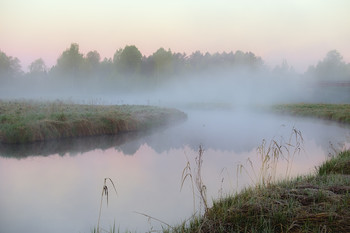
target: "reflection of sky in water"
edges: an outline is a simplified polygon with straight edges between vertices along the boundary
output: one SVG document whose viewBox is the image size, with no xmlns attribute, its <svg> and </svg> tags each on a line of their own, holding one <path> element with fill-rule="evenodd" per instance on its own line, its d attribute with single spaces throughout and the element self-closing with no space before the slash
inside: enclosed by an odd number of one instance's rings
<svg viewBox="0 0 350 233">
<path fill-rule="evenodd" d="M 182 191 L 180 192 L 182 171 L 188 159 L 194 168 L 194 158 L 197 154 L 196 150 L 200 143 L 204 146 L 203 179 L 208 191 L 208 197 L 218 197 L 221 189 L 224 193 L 237 191 L 237 183 L 240 188 L 251 181 L 244 171 L 237 176 L 237 165 L 242 164 L 247 168 L 249 175 L 254 176 L 246 159 L 251 158 L 255 167 L 259 167 L 256 150 L 264 137 L 268 141 L 273 137 L 278 141 L 282 135 L 287 141 L 293 125 L 303 132 L 305 152 L 295 156 L 292 168 L 293 175 L 313 172 L 315 166 L 319 165 L 330 151 L 329 140 L 335 145 L 347 139 L 349 128 L 343 128 L 335 124 L 314 120 L 308 120 L 297 118 L 284 118 L 272 116 L 229 113 L 222 115 L 216 113 L 206 114 L 198 112 L 190 115 L 186 123 L 139 137 L 133 137 L 125 143 L 117 143 L 110 148 L 82 150 L 83 153 L 76 152 L 74 157 L 68 153 L 54 154 L 46 157 L 30 156 L 19 160 L 0 156 L 0 232 L 90 232 L 97 223 L 101 191 L 104 177 L 110 177 L 117 184 L 118 196 L 110 189 L 109 206 L 103 203 L 101 225 L 108 230 L 115 220 L 121 231 L 128 229 L 143 232 L 151 228 L 148 218 L 134 212 L 141 212 L 171 224 L 179 223 L 189 217 L 193 210 L 193 203 L 190 182 L 186 181 Z M 285 168 L 283 164 L 279 166 L 278 177 L 283 176 Z M 154 220 L 150 220 L 154 229 L 159 229 L 159 224 Z"/>
</svg>

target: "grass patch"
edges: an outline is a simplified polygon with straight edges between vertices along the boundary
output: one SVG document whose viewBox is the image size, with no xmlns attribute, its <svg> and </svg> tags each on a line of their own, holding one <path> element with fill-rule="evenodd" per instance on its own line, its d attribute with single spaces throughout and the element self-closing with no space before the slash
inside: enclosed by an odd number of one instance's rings
<svg viewBox="0 0 350 233">
<path fill-rule="evenodd" d="M 350 175 L 350 151 L 346 151 L 339 153 L 339 155 L 335 157 L 334 157 L 322 164 L 323 165 L 319 167 L 318 172 L 319 175 L 338 174 L 346 174 Z"/>
<path fill-rule="evenodd" d="M 286 104 L 274 106 L 273 109 L 275 112 L 284 113 L 300 116 L 315 117 L 322 119 L 336 121 L 336 122 L 350 124 L 350 104 L 308 104 L 303 103 L 299 104 Z"/>
<path fill-rule="evenodd" d="M 207 209 L 204 215 L 194 217 L 189 223 L 185 222 L 181 225 L 169 231 L 174 232 L 350 232 L 350 172 L 349 168 L 350 158 L 350 152 L 346 151 L 327 161 L 318 168 L 315 175 L 302 176 L 289 180 L 280 181 L 276 183 L 262 184 L 247 188 L 235 195 L 230 195 L 214 202 L 212 207 Z"/>
<path fill-rule="evenodd" d="M 7 143 L 21 143 L 75 137 L 103 135 L 118 134 L 118 133 L 144 130 L 185 119 L 187 115 L 177 110 L 150 106 L 132 105 L 115 105 L 111 106 L 93 105 L 68 104 L 60 102 L 43 103 L 39 102 L 0 101 L 0 142 Z"/>
</svg>

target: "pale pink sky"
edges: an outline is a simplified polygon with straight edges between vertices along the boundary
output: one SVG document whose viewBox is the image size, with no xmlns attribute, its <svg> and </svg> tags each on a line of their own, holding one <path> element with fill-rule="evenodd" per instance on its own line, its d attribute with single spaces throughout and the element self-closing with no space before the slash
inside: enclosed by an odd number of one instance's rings
<svg viewBox="0 0 350 233">
<path fill-rule="evenodd" d="M 129 0 L 125 1 L 111 0 L 0 0 L 0 50 L 11 56 L 20 58 L 22 64 L 22 68 L 26 70 L 29 64 L 36 59 L 43 58 L 49 67 L 53 66 L 60 54 L 74 42 L 79 44 L 81 52 L 85 54 L 89 51 L 96 50 L 104 57 L 112 57 L 116 50 L 127 45 L 136 45 L 144 55 L 150 55 L 160 47 L 169 48 L 174 52 L 184 52 L 189 54 L 197 50 L 204 52 L 227 52 L 239 50 L 246 52 L 250 51 L 263 58 L 268 65 L 273 66 L 281 63 L 284 58 L 300 72 L 304 72 L 309 65 L 315 64 L 325 56 L 328 51 L 335 49 L 342 54 L 346 62 L 350 62 L 350 0 L 287 0 L 283 1 L 277 0 L 215 0 L 178 0 L 174 1 L 166 0 Z"/>
</svg>

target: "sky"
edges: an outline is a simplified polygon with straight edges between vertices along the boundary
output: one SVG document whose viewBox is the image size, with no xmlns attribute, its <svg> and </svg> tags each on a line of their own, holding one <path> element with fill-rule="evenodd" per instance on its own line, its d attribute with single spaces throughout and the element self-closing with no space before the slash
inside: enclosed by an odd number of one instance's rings
<svg viewBox="0 0 350 233">
<path fill-rule="evenodd" d="M 316 65 L 318 61 L 323 59 L 328 51 L 335 49 L 339 51 L 344 58 L 345 62 L 350 63 L 350 0 L 344 0 L 240 0 L 127 0 L 123 1 L 115 0 L 0 0 L 0 50 L 4 52 L 9 56 L 18 57 L 21 61 L 22 69 L 27 70 L 30 63 L 39 58 L 43 59 L 50 68 L 65 49 L 69 48 L 71 43 L 78 43 L 83 54 L 96 49 L 102 57 L 112 58 L 116 50 L 127 45 L 136 45 L 144 56 L 150 55 L 161 47 L 177 52 L 189 54 L 198 50 L 204 53 L 227 52 L 240 50 L 244 52 L 252 52 L 256 55 L 262 57 L 266 64 L 272 67 L 281 63 L 285 60 L 299 72 L 304 72 L 309 65 Z"/>
</svg>

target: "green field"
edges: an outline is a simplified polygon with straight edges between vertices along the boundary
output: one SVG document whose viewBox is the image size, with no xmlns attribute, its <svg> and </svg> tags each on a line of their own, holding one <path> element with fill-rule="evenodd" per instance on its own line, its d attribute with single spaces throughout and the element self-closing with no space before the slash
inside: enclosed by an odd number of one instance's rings
<svg viewBox="0 0 350 233">
<path fill-rule="evenodd" d="M 302 103 L 300 104 L 287 104 L 274 106 L 273 109 L 274 111 L 279 113 L 290 114 L 299 116 L 316 117 L 321 119 L 330 120 L 342 123 L 350 124 L 350 104 L 308 104 Z"/>
<path fill-rule="evenodd" d="M 144 130 L 185 119 L 187 115 L 177 110 L 150 106 L 130 105 L 110 105 L 112 106 L 92 105 L 68 104 L 60 102 L 43 103 L 39 102 L 0 101 L 0 142 L 7 143 L 23 143 L 73 137 L 92 136 L 98 135 L 115 134 L 134 131 Z"/>
</svg>

